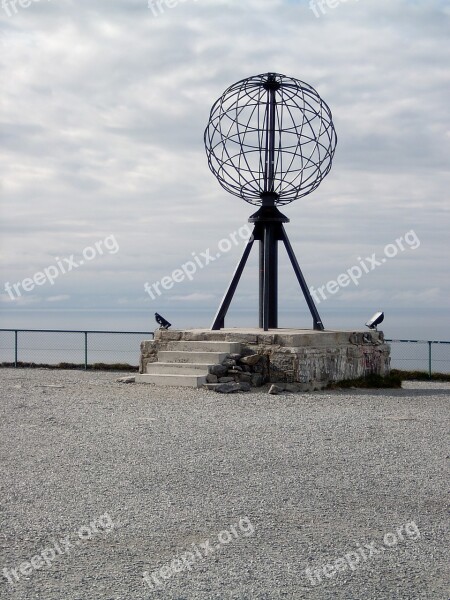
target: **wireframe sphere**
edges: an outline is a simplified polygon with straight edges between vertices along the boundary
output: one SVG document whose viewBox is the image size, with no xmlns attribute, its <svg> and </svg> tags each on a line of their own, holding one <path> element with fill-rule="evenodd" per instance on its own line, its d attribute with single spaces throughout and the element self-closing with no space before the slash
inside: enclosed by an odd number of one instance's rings
<svg viewBox="0 0 450 600">
<path fill-rule="evenodd" d="M 232 194 L 256 205 L 264 204 L 266 198 L 271 197 L 274 203 L 281 205 L 287 204 L 314 191 L 331 169 L 337 138 L 330 109 L 314 88 L 302 81 L 281 74 L 267 73 L 241 80 L 228 88 L 212 107 L 204 138 L 209 167 L 223 188 Z"/>
</svg>

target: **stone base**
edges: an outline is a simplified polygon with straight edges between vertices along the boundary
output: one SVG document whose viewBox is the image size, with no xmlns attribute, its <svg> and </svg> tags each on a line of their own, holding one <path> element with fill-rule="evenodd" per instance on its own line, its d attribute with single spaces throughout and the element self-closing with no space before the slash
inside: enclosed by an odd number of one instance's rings
<svg viewBox="0 0 450 600">
<path fill-rule="evenodd" d="M 241 353 L 245 355 L 261 354 L 266 359 L 261 361 L 264 382 L 297 383 L 312 389 L 323 387 L 329 383 L 374 374 L 385 376 L 390 372 L 390 346 L 384 342 L 384 334 L 380 331 L 321 331 L 290 329 L 276 329 L 265 332 L 260 329 L 229 329 L 217 331 L 199 329 L 187 330 L 157 330 L 154 340 L 141 342 L 140 373 L 147 373 L 147 364 L 156 362 L 158 352 L 167 350 L 173 341 L 221 341 L 241 343 Z"/>
</svg>

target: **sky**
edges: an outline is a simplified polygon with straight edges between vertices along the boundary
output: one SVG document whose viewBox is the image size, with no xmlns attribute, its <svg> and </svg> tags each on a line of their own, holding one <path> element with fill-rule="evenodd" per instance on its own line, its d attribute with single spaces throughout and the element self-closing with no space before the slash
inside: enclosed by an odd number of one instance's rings
<svg viewBox="0 0 450 600">
<path fill-rule="evenodd" d="M 147 0 L 4 0 L 0 10 L 1 85 L 0 104 L 0 327 L 154 329 L 153 314 L 157 310 L 177 326 L 209 326 L 242 251 L 247 220 L 256 208 L 222 189 L 208 167 L 202 139 L 212 105 L 231 84 L 243 78 L 271 71 L 297 78 L 313 86 L 331 109 L 338 139 L 332 170 L 315 192 L 282 208 L 289 220 L 286 229 L 326 327 L 364 327 L 364 320 L 377 310 L 385 310 L 387 333 L 450 340 L 450 284 L 448 275 L 450 215 L 449 188 L 450 3 L 440 0 L 334 0 L 323 3 L 295 0 L 154 0 L 149 7 Z M 311 319 L 284 250 L 280 249 L 280 326 L 311 327 Z M 227 325 L 256 326 L 258 305 L 257 253 L 255 249 L 234 298 Z M 198 266 L 189 277 L 188 261 Z M 159 281 L 160 296 L 151 286 Z"/>
</svg>

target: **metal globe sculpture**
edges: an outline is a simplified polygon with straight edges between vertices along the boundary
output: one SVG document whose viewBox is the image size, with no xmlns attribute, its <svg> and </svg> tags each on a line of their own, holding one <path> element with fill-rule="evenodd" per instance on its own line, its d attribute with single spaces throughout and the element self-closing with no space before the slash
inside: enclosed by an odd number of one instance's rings
<svg viewBox="0 0 450 600">
<path fill-rule="evenodd" d="M 330 109 L 313 87 L 297 79 L 274 73 L 267 73 L 242 80 L 229 87 L 212 107 L 210 118 L 204 137 L 209 167 L 224 189 L 252 204 L 261 205 L 266 194 L 272 194 L 276 204 L 285 205 L 314 191 L 330 171 L 337 141 Z"/>
<path fill-rule="evenodd" d="M 260 241 L 259 323 L 264 330 L 278 327 L 278 240 L 283 242 L 312 316 L 314 330 L 325 330 L 284 228 L 289 219 L 278 210 L 277 205 L 285 205 L 314 191 L 330 171 L 337 142 L 331 111 L 313 87 L 299 80 L 276 73 L 267 73 L 244 79 L 230 86 L 213 105 L 205 132 L 204 139 L 209 168 L 225 190 L 261 208 L 248 221 L 255 224 L 253 234 L 246 245 L 243 254 L 213 322 L 212 330 L 224 328 L 225 317 L 255 240 Z"/>
</svg>

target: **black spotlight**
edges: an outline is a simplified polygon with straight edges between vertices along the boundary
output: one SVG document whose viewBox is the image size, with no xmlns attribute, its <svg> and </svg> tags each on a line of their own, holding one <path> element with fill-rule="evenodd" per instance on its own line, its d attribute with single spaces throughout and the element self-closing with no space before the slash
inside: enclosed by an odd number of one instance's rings
<svg viewBox="0 0 450 600">
<path fill-rule="evenodd" d="M 155 313 L 155 319 L 158 324 L 159 324 L 161 329 L 168 329 L 171 327 L 171 323 L 169 322 L 165 319 L 158 313 Z"/>
<path fill-rule="evenodd" d="M 383 322 L 384 318 L 384 312 L 377 312 L 365 324 L 369 329 L 376 330 L 378 325 Z"/>
</svg>

